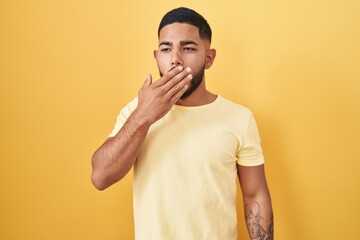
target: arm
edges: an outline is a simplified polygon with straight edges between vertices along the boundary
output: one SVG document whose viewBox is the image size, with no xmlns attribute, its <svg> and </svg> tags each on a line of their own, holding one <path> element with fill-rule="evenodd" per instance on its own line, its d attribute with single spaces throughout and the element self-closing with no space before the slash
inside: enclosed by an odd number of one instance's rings
<svg viewBox="0 0 360 240">
<path fill-rule="evenodd" d="M 267 185 L 264 170 L 264 165 L 257 166 L 253 167 L 248 167 L 237 165 L 238 174 L 243 197 L 245 216 L 248 231 L 251 239 L 273 240 L 273 214 L 271 200 L 269 191 Z"/>
<path fill-rule="evenodd" d="M 178 67 L 170 71 L 153 84 L 150 74 L 139 92 L 138 99 L 138 106 L 128 119 L 119 132 L 113 137 L 106 140 L 95 152 L 92 158 L 92 167 L 93 169 L 91 178 L 94 185 L 97 189 L 102 190 L 119 181 L 127 174 L 135 162 L 145 139 L 150 126 L 165 115 L 182 95 L 186 91 L 188 84 L 192 77 L 189 69 L 186 70 Z"/>
<path fill-rule="evenodd" d="M 107 139 L 95 152 L 92 158 L 92 166 L 93 170 L 92 175 L 92 181 L 95 187 L 100 190 L 103 190 L 120 180 L 126 175 L 133 165 L 138 155 L 140 147 L 144 141 L 150 126 L 148 122 L 141 119 L 137 110 L 135 110 L 121 129 L 115 136 Z"/>
</svg>

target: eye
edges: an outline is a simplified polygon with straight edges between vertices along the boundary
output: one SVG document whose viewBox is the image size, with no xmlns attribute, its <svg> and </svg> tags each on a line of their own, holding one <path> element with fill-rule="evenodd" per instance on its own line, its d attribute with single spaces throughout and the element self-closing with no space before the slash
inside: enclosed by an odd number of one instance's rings
<svg viewBox="0 0 360 240">
<path fill-rule="evenodd" d="M 183 51 L 195 51 L 196 49 L 195 48 L 187 47 L 183 49 L 185 50 Z"/>
<path fill-rule="evenodd" d="M 162 47 L 161 52 L 169 52 L 170 50 L 170 48 L 163 48 Z"/>
</svg>

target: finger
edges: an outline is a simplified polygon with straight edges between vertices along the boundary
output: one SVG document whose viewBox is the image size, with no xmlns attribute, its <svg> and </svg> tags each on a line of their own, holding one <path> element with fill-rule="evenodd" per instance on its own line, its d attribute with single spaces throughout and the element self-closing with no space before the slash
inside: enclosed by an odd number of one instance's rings
<svg viewBox="0 0 360 240">
<path fill-rule="evenodd" d="M 194 75 L 190 74 L 191 70 L 191 68 L 187 67 L 180 73 L 176 75 L 169 81 L 163 86 L 163 91 L 166 93 L 176 86 L 178 84 L 183 81 L 185 81 L 185 84 L 194 77 L 192 76 Z M 179 88 L 179 89 L 184 86 L 184 84 Z"/>
<path fill-rule="evenodd" d="M 152 81 L 152 77 L 151 74 L 148 74 L 145 81 L 142 86 L 141 89 L 147 88 L 147 87 L 151 85 Z"/>
<path fill-rule="evenodd" d="M 173 68 L 162 76 L 159 80 L 154 83 L 156 87 L 161 86 L 165 84 L 175 76 L 184 70 L 185 69 L 181 66 L 178 66 Z"/>
<path fill-rule="evenodd" d="M 186 90 L 184 90 L 184 88 L 188 88 L 190 86 L 191 78 L 187 77 L 185 77 L 185 79 L 180 82 L 168 91 L 166 95 L 169 99 L 171 99 L 176 95 L 179 93 L 182 95 Z"/>
<path fill-rule="evenodd" d="M 181 97 L 186 91 L 189 87 L 189 85 L 186 85 L 184 86 L 172 96 L 170 102 L 171 100 L 172 104 L 175 104 Z"/>
</svg>

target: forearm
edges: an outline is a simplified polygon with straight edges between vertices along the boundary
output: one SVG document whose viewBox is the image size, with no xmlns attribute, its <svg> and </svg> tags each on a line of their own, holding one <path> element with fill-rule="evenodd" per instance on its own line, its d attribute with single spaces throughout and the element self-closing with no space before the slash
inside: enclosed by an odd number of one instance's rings
<svg viewBox="0 0 360 240">
<path fill-rule="evenodd" d="M 269 191 L 264 192 L 251 197 L 244 197 L 244 203 L 245 217 L 248 231 L 251 239 L 257 239 L 271 240 L 274 238 L 274 234 L 273 223 L 274 225 L 272 206 Z"/>
<path fill-rule="evenodd" d="M 92 176 L 92 181 L 96 188 L 102 190 L 119 181 L 127 174 L 135 162 L 148 131 L 151 124 L 145 121 L 135 110 L 121 129 L 113 138 L 109 138 L 94 154 L 92 160 L 92 165 L 93 169 Z"/>
<path fill-rule="evenodd" d="M 246 223 L 250 238 L 256 240 L 260 239 L 267 240 L 272 240 L 274 235 L 273 231 L 273 214 L 271 200 L 269 191 L 266 180 L 265 175 L 264 165 L 262 165 L 251 167 L 247 167 L 238 165 L 238 174 L 243 197 L 244 206 Z"/>
</svg>

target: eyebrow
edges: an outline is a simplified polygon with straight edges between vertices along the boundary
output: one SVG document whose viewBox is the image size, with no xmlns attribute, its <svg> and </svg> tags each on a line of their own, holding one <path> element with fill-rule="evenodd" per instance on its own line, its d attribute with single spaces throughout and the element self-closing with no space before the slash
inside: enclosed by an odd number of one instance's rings
<svg viewBox="0 0 360 240">
<path fill-rule="evenodd" d="M 193 44 L 197 46 L 199 45 L 194 41 L 188 40 L 184 40 L 186 41 L 180 41 L 180 45 L 183 46 Z M 159 44 L 159 48 L 161 45 L 172 46 L 174 45 L 173 42 L 167 41 L 163 41 Z"/>
</svg>

